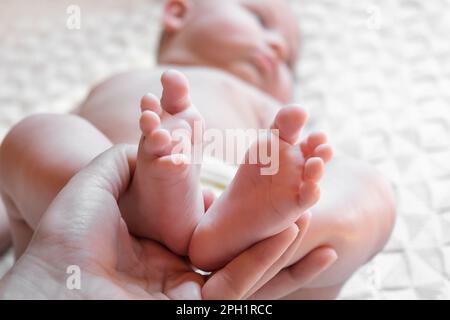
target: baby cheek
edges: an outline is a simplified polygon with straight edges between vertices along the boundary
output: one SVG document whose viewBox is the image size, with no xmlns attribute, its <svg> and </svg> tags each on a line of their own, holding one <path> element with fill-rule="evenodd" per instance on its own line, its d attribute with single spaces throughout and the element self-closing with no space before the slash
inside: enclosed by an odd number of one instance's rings
<svg viewBox="0 0 450 320">
<path fill-rule="evenodd" d="M 229 14 L 223 15 L 221 19 L 215 23 L 218 30 L 220 32 L 224 35 L 231 35 L 238 36 L 249 39 L 248 37 L 253 36 L 258 32 L 258 28 L 256 28 L 254 24 L 246 17 L 241 14 L 233 12 Z"/>
</svg>

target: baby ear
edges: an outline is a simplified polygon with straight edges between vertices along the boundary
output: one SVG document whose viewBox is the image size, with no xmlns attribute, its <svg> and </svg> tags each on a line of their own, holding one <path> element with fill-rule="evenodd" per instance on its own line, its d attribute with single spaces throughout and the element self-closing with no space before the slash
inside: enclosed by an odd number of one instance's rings
<svg viewBox="0 0 450 320">
<path fill-rule="evenodd" d="M 166 3 L 163 14 L 163 23 L 164 29 L 168 32 L 172 32 L 177 31 L 183 27 L 188 9 L 188 0 L 168 0 Z"/>
</svg>

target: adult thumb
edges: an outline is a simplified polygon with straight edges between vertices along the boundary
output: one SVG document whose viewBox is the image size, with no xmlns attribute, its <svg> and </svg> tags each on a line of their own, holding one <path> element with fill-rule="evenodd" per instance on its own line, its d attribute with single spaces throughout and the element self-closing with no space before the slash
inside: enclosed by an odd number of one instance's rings
<svg viewBox="0 0 450 320">
<path fill-rule="evenodd" d="M 53 246 L 62 247 L 67 251 L 80 250 L 86 255 L 108 254 L 117 247 L 117 241 L 118 231 L 121 224 L 121 216 L 117 202 L 120 196 L 127 188 L 134 170 L 137 151 L 135 146 L 119 145 L 111 148 L 100 155 L 73 177 L 55 198 L 43 216 L 32 240 L 31 245 L 44 244 L 48 249 Z"/>
</svg>

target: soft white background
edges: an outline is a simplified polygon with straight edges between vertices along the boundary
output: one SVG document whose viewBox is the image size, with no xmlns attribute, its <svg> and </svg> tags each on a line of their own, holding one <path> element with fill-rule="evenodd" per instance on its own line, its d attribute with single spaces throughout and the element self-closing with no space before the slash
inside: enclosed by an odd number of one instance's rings
<svg viewBox="0 0 450 320">
<path fill-rule="evenodd" d="M 342 152 L 372 162 L 394 185 L 398 202 L 398 221 L 392 238 L 385 250 L 353 277 L 342 293 L 342 298 L 382 299 L 400 298 L 409 299 L 450 299 L 450 8 L 450 0 L 372 0 L 291 0 L 291 4 L 299 22 L 303 37 L 303 48 L 298 70 L 297 100 L 311 112 L 315 126 L 328 132 L 333 142 Z M 152 66 L 158 30 L 158 18 L 161 1 L 147 0 L 62 1 L 58 0 L 2 0 L 0 4 L 0 141 L 14 123 L 33 112 L 66 112 L 81 101 L 92 85 L 117 72 L 134 68 Z M 68 30 L 66 9 L 69 4 L 79 4 L 82 13 L 81 30 Z M 0 264 L 0 273 L 7 269 L 13 259 L 8 255 Z"/>
</svg>

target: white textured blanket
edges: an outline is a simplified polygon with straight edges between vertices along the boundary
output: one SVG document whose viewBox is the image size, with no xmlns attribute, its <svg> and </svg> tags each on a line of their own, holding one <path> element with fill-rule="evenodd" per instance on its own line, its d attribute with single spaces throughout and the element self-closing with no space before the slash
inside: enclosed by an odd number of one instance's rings
<svg viewBox="0 0 450 320">
<path fill-rule="evenodd" d="M 329 132 L 333 144 L 352 156 L 367 160 L 379 168 L 394 184 L 398 201 L 398 221 L 392 238 L 385 250 L 353 277 L 342 293 L 341 298 L 384 299 L 398 298 L 427 299 L 450 298 L 450 40 L 450 1 L 446 0 L 357 0 L 291 0 L 303 34 L 303 50 L 299 66 L 298 99 L 311 113 L 317 127 Z M 12 124 L 29 114 L 42 111 L 65 112 L 78 103 L 93 84 L 114 73 L 136 67 L 147 67 L 153 64 L 152 55 L 157 38 L 160 1 L 152 0 L 57 1 L 43 0 L 2 0 L 0 6 L 0 141 Z M 81 11 L 81 30 L 71 30 L 66 27 L 68 4 L 79 4 Z M 9 256 L 0 262 L 0 272 L 5 271 L 13 259 Z"/>
</svg>

